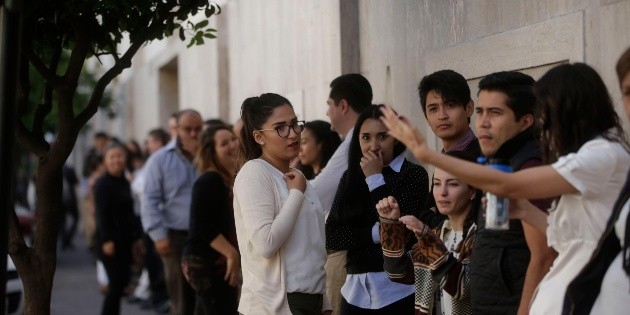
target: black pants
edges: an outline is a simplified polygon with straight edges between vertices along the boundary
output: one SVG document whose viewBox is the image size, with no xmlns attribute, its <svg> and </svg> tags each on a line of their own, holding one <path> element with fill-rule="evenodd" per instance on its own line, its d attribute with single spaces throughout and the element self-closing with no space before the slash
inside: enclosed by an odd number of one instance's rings
<svg viewBox="0 0 630 315">
<path fill-rule="evenodd" d="M 166 285 L 164 273 L 164 268 L 161 260 L 155 249 L 154 243 L 148 235 L 144 232 L 143 239 L 146 250 L 145 259 L 144 263 L 148 273 L 150 285 L 151 295 L 150 300 L 154 306 L 168 299 L 168 294 L 166 289 Z"/>
<path fill-rule="evenodd" d="M 62 205 L 63 211 L 62 215 L 61 215 L 59 231 L 61 237 L 59 238 L 62 242 L 62 249 L 69 248 L 73 247 L 73 240 L 76 233 L 78 220 L 78 208 L 76 202 L 73 204 L 71 203 Z M 66 221 L 69 214 L 71 220 L 69 228 L 66 225 Z"/>
<path fill-rule="evenodd" d="M 101 254 L 100 258 L 105 268 L 109 282 L 108 289 L 102 307 L 101 315 L 120 315 L 120 300 L 124 293 L 125 288 L 129 283 L 131 263 L 132 263 L 131 250 L 131 244 L 121 243 L 115 243 L 115 254 L 112 256 L 108 256 Z"/>
<path fill-rule="evenodd" d="M 340 306 L 340 315 L 373 315 L 406 314 L 413 315 L 415 311 L 414 308 L 414 294 L 411 295 L 387 306 L 383 308 L 373 310 L 360 308 L 350 304 L 342 296 Z"/>
<path fill-rule="evenodd" d="M 210 257 L 208 245 L 198 244 L 190 244 L 184 248 L 182 259 L 182 269 L 185 274 L 187 281 L 196 293 L 196 300 L 195 315 L 231 315 L 236 314 L 238 305 L 238 290 L 230 285 L 224 280 L 225 270 L 225 266 L 220 265 Z"/>
<path fill-rule="evenodd" d="M 222 277 L 213 277 L 212 282 L 212 286 L 204 290 L 197 291 L 197 298 L 196 315 L 232 315 L 237 314 L 238 302 L 238 289 L 230 286 L 224 281 Z"/>
<path fill-rule="evenodd" d="M 181 263 L 182 251 L 187 240 L 187 232 L 169 230 L 168 235 L 172 250 L 170 255 L 161 257 L 164 267 L 164 274 L 171 304 L 171 315 L 193 315 L 195 308 L 195 292 L 185 279 L 182 270 Z"/>
<path fill-rule="evenodd" d="M 293 315 L 319 315 L 322 313 L 323 299 L 323 294 L 292 293 L 287 293 L 287 298 L 290 310 Z"/>
</svg>

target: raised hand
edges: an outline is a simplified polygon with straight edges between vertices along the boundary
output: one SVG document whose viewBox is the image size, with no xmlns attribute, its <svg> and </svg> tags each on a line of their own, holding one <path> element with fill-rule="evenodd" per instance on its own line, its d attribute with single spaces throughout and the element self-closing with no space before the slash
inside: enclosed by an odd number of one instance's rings
<svg viewBox="0 0 630 315">
<path fill-rule="evenodd" d="M 411 151 L 418 160 L 424 161 L 424 153 L 428 151 L 426 140 L 422 135 L 409 121 L 406 117 L 397 115 L 392 108 L 388 106 L 385 106 L 380 109 L 384 116 L 379 118 L 388 129 L 388 133 L 401 142 L 405 144 L 407 148 Z"/>
<path fill-rule="evenodd" d="M 383 156 L 381 151 L 379 149 L 378 154 L 369 150 L 360 160 L 360 165 L 364 174 L 366 178 L 372 175 L 377 174 L 382 172 L 383 164 Z"/>
<path fill-rule="evenodd" d="M 399 206 L 396 199 L 392 196 L 387 197 L 381 200 L 376 204 L 376 208 L 379 215 L 381 217 L 392 220 L 398 220 L 400 217 L 400 213 Z"/>
<path fill-rule="evenodd" d="M 304 176 L 301 172 L 297 171 L 291 171 L 286 173 L 285 173 L 283 177 L 286 183 L 287 183 L 287 187 L 289 190 L 293 189 L 297 189 L 304 193 L 306 189 L 306 180 Z"/>
</svg>

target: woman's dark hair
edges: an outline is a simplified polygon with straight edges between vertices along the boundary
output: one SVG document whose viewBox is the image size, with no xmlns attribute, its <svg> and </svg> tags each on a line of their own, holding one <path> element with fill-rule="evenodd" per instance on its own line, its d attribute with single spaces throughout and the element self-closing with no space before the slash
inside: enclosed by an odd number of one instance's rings
<svg viewBox="0 0 630 315">
<path fill-rule="evenodd" d="M 286 105 L 292 106 L 290 102 L 284 97 L 280 95 L 272 93 L 266 93 L 256 97 L 251 97 L 246 99 L 241 106 L 241 118 L 243 125 L 241 131 L 240 140 L 239 168 L 247 161 L 258 158 L 262 155 L 262 149 L 253 136 L 253 132 L 260 129 L 272 114 L 274 109 L 281 106 Z"/>
<path fill-rule="evenodd" d="M 322 145 L 319 153 L 321 158 L 320 161 L 320 170 L 324 168 L 334 153 L 341 142 L 341 139 L 337 133 L 331 130 L 331 124 L 325 121 L 319 120 L 305 122 L 304 128 L 309 130 L 313 136 L 316 143 L 321 143 Z M 311 166 L 302 165 L 301 169 L 305 176 L 313 178 L 315 175 Z M 307 176 L 308 174 L 312 176 Z"/>
<path fill-rule="evenodd" d="M 214 125 L 205 129 L 201 134 L 199 140 L 199 149 L 195 157 L 194 163 L 199 172 L 204 172 L 210 170 L 214 170 L 219 173 L 229 188 L 233 181 L 233 175 L 219 163 L 217 158 L 215 136 L 218 131 L 222 130 L 226 130 L 233 134 L 232 128 L 228 125 Z"/>
<path fill-rule="evenodd" d="M 603 81 L 594 69 L 583 63 L 563 64 L 548 71 L 534 86 L 534 92 L 538 105 L 539 114 L 542 124 L 541 128 L 543 143 L 542 147 L 544 160 L 548 163 L 555 161 L 558 157 L 576 152 L 586 142 L 600 135 L 608 140 L 619 142 L 627 149 L 628 144 L 609 94 Z M 612 128 L 612 132 L 607 131 Z"/>
<path fill-rule="evenodd" d="M 464 222 L 463 239 L 465 239 L 470 228 L 476 221 L 481 204 L 482 192 L 478 189 L 468 183 L 464 183 L 475 190 L 475 198 L 471 202 L 471 208 Z M 459 151 L 449 151 L 445 153 L 445 154 L 456 158 L 475 163 L 477 162 L 477 158 L 472 154 L 466 151 Z"/>
<path fill-rule="evenodd" d="M 360 145 L 360 130 L 364 122 L 368 119 L 374 119 L 379 120 L 383 115 L 380 109 L 385 105 L 380 104 L 378 105 L 372 105 L 368 107 L 360 114 L 354 127 L 348 153 L 348 168 L 345 174 L 345 185 L 339 192 L 341 199 L 341 210 L 338 214 L 338 221 L 345 223 L 351 223 L 355 220 L 362 217 L 363 211 L 373 211 L 375 206 L 371 202 L 370 192 L 365 181 L 365 176 L 359 162 L 363 156 Z M 393 149 L 393 156 L 394 158 L 403 153 L 406 148 L 403 143 L 397 141 Z"/>
</svg>

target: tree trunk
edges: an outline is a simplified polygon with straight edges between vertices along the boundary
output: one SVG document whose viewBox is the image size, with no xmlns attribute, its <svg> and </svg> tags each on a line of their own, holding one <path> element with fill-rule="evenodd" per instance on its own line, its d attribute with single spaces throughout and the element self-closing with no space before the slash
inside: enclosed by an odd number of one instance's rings
<svg viewBox="0 0 630 315">
<path fill-rule="evenodd" d="M 18 257 L 24 264 L 16 264 L 24 286 L 25 302 L 25 315 L 49 315 L 53 282 L 56 267 L 57 249 L 57 239 L 61 209 L 62 181 L 61 164 L 41 162 L 37 170 L 36 186 L 37 198 L 37 221 L 33 246 L 25 252 L 25 257 Z"/>
</svg>

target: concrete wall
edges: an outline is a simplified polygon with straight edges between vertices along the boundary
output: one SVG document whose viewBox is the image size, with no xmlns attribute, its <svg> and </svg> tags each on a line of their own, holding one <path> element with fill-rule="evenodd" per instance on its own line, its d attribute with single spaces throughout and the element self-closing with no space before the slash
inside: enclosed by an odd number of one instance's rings
<svg viewBox="0 0 630 315">
<path fill-rule="evenodd" d="M 229 119 L 235 121 L 240 115 L 240 106 L 245 98 L 267 92 L 274 92 L 285 96 L 292 102 L 299 117 L 307 119 L 324 118 L 330 80 L 341 73 L 341 59 L 339 11 L 339 0 L 299 0 L 295 1 L 273 0 L 268 1 L 248 0 L 235 0 L 227 3 L 223 12 L 227 15 L 229 62 Z"/>
<path fill-rule="evenodd" d="M 206 118 L 219 117 L 234 123 L 240 115 L 240 105 L 245 98 L 267 92 L 276 92 L 289 98 L 302 119 L 324 119 L 329 82 L 343 72 L 360 71 L 372 82 L 376 101 L 394 105 L 401 113 L 410 116 L 426 134 L 432 134 L 427 127 L 420 108 L 416 88 L 421 77 L 436 70 L 450 68 L 463 74 L 468 79 L 475 99 L 479 79 L 492 72 L 504 70 L 521 70 L 537 78 L 554 65 L 566 62 L 587 62 L 598 70 L 607 84 L 620 113 L 625 116 L 620 105 L 620 94 L 614 71 L 615 60 L 630 43 L 630 1 L 594 0 L 462 0 L 436 1 L 400 0 L 392 1 L 370 0 L 268 0 L 232 0 L 222 5 L 223 13 L 211 20 L 218 30 L 219 39 L 208 41 L 204 46 L 187 49 L 177 38 L 151 43 L 136 56 L 132 71 L 117 83 L 127 92 L 123 106 L 126 123 L 117 128 L 140 140 L 148 130 L 164 123 L 170 111 L 187 107 L 198 108 Z M 436 138 L 429 137 L 436 150 L 440 145 Z"/>
<path fill-rule="evenodd" d="M 520 70 L 538 78 L 553 65 L 565 62 L 585 62 L 593 66 L 604 78 L 616 103 L 619 113 L 625 117 L 620 101 L 620 94 L 614 68 L 617 58 L 630 43 L 630 1 L 551 1 L 547 0 L 447 1 L 385 1 L 365 0 L 360 2 L 361 50 L 361 70 L 374 85 L 375 99 L 392 104 L 402 113 L 412 117 L 425 133 L 431 135 L 421 110 L 416 88 L 422 76 L 441 69 L 452 69 L 461 73 L 469 80 L 474 99 L 477 92 L 476 85 L 481 77 L 493 72 L 505 70 Z M 440 145 L 434 137 L 429 139 L 437 149 Z"/>
</svg>

